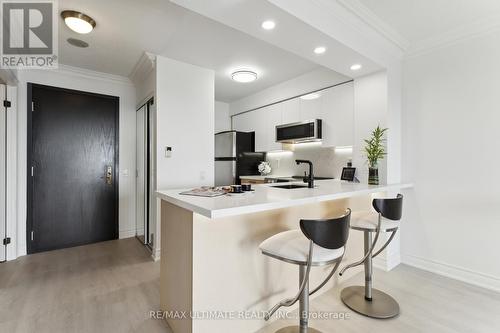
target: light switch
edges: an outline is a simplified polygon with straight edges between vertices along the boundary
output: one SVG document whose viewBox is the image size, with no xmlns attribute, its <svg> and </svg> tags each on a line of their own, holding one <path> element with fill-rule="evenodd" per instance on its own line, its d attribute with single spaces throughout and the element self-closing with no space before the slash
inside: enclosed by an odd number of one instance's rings
<svg viewBox="0 0 500 333">
<path fill-rule="evenodd" d="M 165 157 L 168 158 L 172 157 L 172 147 L 167 147 L 169 146 L 165 147 Z"/>
</svg>

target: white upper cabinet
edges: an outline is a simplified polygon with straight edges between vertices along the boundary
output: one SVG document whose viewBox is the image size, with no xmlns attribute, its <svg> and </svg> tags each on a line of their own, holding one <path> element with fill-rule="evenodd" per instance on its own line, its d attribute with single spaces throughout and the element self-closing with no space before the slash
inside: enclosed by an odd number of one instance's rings
<svg viewBox="0 0 500 333">
<path fill-rule="evenodd" d="M 354 141 L 354 87 L 352 82 L 324 90 L 322 93 L 320 112 L 319 118 L 323 120 L 323 146 L 327 147 L 332 146 L 352 146 Z"/>
<path fill-rule="evenodd" d="M 309 96 L 315 95 L 315 98 L 311 99 L 305 99 L 299 98 L 300 106 L 300 119 L 301 121 L 317 119 L 321 119 L 321 112 L 322 102 L 324 98 L 323 96 L 323 92 L 317 92 L 319 93 L 310 94 Z"/>
<path fill-rule="evenodd" d="M 266 111 L 267 107 L 253 111 L 244 113 L 233 117 L 233 129 L 238 131 L 247 132 L 255 132 L 255 151 L 260 152 L 264 152 L 268 150 L 269 144 L 269 140 L 267 118 L 268 116 Z"/>
<path fill-rule="evenodd" d="M 233 117 L 233 129 L 246 132 L 255 131 L 255 139 L 256 151 L 270 151 L 282 149 L 281 143 L 276 143 L 275 132 L 275 127 L 279 125 L 314 119 L 322 119 L 323 133 L 323 147 L 353 146 L 354 137 L 354 87 L 352 82 L 334 87 L 318 92 L 318 98 L 308 100 L 296 98 L 239 115 Z"/>
<path fill-rule="evenodd" d="M 266 111 L 266 133 L 267 151 L 279 150 L 283 149 L 281 143 L 276 143 L 276 126 L 283 124 L 282 116 L 283 112 L 283 107 L 282 103 L 280 103 L 262 109 Z"/>
<path fill-rule="evenodd" d="M 299 122 L 300 120 L 300 100 L 297 98 L 295 98 L 278 104 L 282 105 L 281 106 L 282 116 L 282 124 L 286 124 L 290 123 Z"/>
<path fill-rule="evenodd" d="M 251 115 L 252 112 L 248 112 L 246 113 L 240 114 L 232 117 L 232 129 L 237 131 L 246 132 L 251 132 L 255 130 L 249 126 L 253 125 L 249 123 L 249 119 Z"/>
<path fill-rule="evenodd" d="M 259 109 L 249 113 L 251 114 L 250 118 L 250 122 L 254 128 L 255 134 L 255 151 L 259 152 L 263 152 L 267 151 L 268 145 L 268 139 L 266 121 L 267 114 L 265 109 Z"/>
</svg>

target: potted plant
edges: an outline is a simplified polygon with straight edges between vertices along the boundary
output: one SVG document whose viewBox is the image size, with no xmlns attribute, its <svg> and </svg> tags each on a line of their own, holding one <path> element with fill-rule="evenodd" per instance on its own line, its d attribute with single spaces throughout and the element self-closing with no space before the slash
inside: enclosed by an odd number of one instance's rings
<svg viewBox="0 0 500 333">
<path fill-rule="evenodd" d="M 378 166 L 378 161 L 384 158 L 386 154 L 385 149 L 385 140 L 384 135 L 388 128 L 381 128 L 379 124 L 373 131 L 370 139 L 365 139 L 366 146 L 365 147 L 365 151 L 369 168 L 368 184 L 373 185 L 379 185 Z"/>
</svg>

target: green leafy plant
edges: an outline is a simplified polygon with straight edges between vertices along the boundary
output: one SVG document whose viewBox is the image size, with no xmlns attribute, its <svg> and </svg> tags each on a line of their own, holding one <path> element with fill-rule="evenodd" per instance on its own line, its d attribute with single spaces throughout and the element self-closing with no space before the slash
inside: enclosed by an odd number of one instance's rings
<svg viewBox="0 0 500 333">
<path fill-rule="evenodd" d="M 371 138 L 363 140 L 366 142 L 365 151 L 368 164 L 370 168 L 377 168 L 378 162 L 379 160 L 383 159 L 386 154 L 385 149 L 385 144 L 384 146 L 385 140 L 384 135 L 388 128 L 381 128 L 379 124 L 372 132 Z"/>
</svg>

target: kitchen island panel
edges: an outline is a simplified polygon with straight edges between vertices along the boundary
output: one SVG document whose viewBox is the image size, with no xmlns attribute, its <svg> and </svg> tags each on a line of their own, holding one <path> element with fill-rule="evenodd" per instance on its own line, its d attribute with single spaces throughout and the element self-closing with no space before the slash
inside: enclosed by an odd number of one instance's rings
<svg viewBox="0 0 500 333">
<path fill-rule="evenodd" d="M 163 311 L 182 310 L 191 311 L 195 315 L 220 312 L 237 316 L 236 318 L 224 320 L 202 319 L 168 320 L 175 332 L 229 332 L 250 333 L 268 325 L 262 318 L 242 319 L 239 314 L 244 313 L 251 315 L 266 311 L 281 299 L 294 295 L 298 288 L 298 266 L 282 262 L 262 255 L 258 247 L 261 242 L 279 232 L 299 228 L 300 218 L 327 218 L 340 215 L 348 207 L 358 210 L 370 208 L 373 195 L 321 202 L 235 216 L 219 218 L 214 220 L 162 200 L 162 264 L 174 263 L 174 267 L 162 268 L 160 281 Z M 363 242 L 361 233 L 351 233 L 344 262 L 351 262 L 362 257 Z M 311 288 L 320 283 L 328 274 L 332 267 L 316 267 L 311 271 Z M 337 283 L 338 275 L 336 275 L 315 297 L 325 292 Z M 343 280 L 361 271 L 359 267 L 347 272 Z M 164 253 L 169 259 L 163 261 Z M 345 309 L 332 309 L 332 311 L 342 311 Z"/>
</svg>

